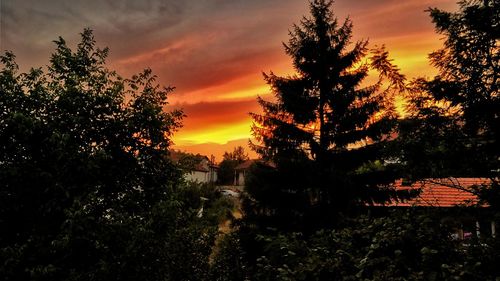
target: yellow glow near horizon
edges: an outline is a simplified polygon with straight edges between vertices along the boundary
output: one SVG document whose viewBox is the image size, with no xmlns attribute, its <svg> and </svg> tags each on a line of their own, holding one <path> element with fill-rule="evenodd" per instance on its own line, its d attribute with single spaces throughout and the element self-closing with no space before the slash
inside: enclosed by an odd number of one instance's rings
<svg viewBox="0 0 500 281">
<path fill-rule="evenodd" d="M 440 48 L 442 44 L 437 35 L 432 32 L 427 31 L 420 33 L 408 34 L 394 37 L 386 38 L 386 47 L 389 52 L 389 56 L 408 80 L 419 77 L 433 77 L 436 73 L 436 69 L 429 65 L 428 54 Z M 250 130 L 252 122 L 251 118 L 236 120 L 228 120 L 222 124 L 207 124 L 203 129 L 199 128 L 192 130 L 188 126 L 175 135 L 174 140 L 176 146 L 187 146 L 211 143 L 222 145 L 234 140 L 252 138 Z M 272 92 L 259 75 L 250 75 L 218 86 L 200 90 L 192 94 L 192 102 L 197 102 L 195 97 L 211 97 L 212 101 L 228 102 L 246 100 L 270 94 Z M 277 59 L 269 68 L 274 70 L 275 74 L 279 76 L 293 75 L 295 72 L 288 57 L 284 56 Z M 396 96 L 395 104 L 396 110 L 402 118 L 405 114 L 405 99 L 401 96 Z M 378 74 L 371 71 L 364 83 L 371 84 L 376 82 Z M 380 45 L 385 42 L 373 42 Z"/>
<path fill-rule="evenodd" d="M 210 126 L 203 130 L 193 131 L 181 131 L 177 133 L 174 137 L 174 142 L 176 146 L 194 145 L 196 144 L 209 143 L 224 144 L 232 140 L 244 139 L 251 138 L 251 132 L 250 125 L 253 123 L 249 117 L 248 119 L 232 124 L 224 124 L 217 126 Z"/>
<path fill-rule="evenodd" d="M 262 96 L 270 93 L 269 86 L 267 85 L 262 85 L 264 86 L 255 87 L 248 89 L 244 89 L 240 90 L 232 91 L 219 95 L 218 99 L 221 100 L 234 100 L 243 99 L 251 97 L 255 98 L 258 96 Z"/>
</svg>

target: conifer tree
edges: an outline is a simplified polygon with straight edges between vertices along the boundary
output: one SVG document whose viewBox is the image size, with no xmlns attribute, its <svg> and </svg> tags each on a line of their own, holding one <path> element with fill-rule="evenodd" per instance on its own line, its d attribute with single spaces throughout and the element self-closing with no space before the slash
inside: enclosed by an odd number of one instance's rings
<svg viewBox="0 0 500 281">
<path fill-rule="evenodd" d="M 275 98 L 271 101 L 258 98 L 264 114 L 253 113 L 253 133 L 260 144 L 253 144 L 253 148 L 265 158 L 275 163 L 276 169 L 264 165 L 256 168 L 254 175 L 246 182 L 249 198 L 246 202 L 248 216 L 286 217 L 283 222 L 308 220 L 309 215 L 322 221 L 321 216 L 329 217 L 367 203 L 383 202 L 389 198 L 386 187 L 393 179 L 394 175 L 383 161 L 380 152 L 393 128 L 396 116 L 393 106 L 393 93 L 404 85 L 404 78 L 388 58 L 388 54 L 383 47 L 373 51 L 370 58 L 367 39 L 352 43 L 352 23 L 348 18 L 340 24 L 332 11 L 332 1 L 317 0 L 310 2 L 311 18 L 304 17 L 299 24 L 292 27 L 288 44 L 284 44 L 286 54 L 291 57 L 296 74 L 284 78 L 272 72 L 264 75 L 265 80 L 270 86 Z M 371 68 L 380 72 L 379 80 L 375 84 L 366 85 L 365 80 Z"/>
</svg>

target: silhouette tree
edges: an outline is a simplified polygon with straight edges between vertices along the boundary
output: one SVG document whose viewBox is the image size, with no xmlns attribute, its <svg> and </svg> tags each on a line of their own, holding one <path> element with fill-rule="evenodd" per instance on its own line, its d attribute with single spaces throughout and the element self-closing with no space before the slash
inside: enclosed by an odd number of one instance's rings
<svg viewBox="0 0 500 281">
<path fill-rule="evenodd" d="M 238 146 L 234 148 L 233 152 L 224 152 L 223 156 L 223 160 L 234 160 L 241 163 L 249 159 L 248 154 L 247 154 L 242 146 Z"/>
<path fill-rule="evenodd" d="M 237 166 L 247 160 L 249 160 L 248 154 L 244 150 L 243 146 L 238 146 L 233 149 L 233 152 L 224 152 L 223 159 L 219 165 L 218 175 L 218 179 L 219 183 L 224 184 L 232 184 L 234 180 L 236 166 Z"/>
<path fill-rule="evenodd" d="M 180 127 L 183 114 L 179 111 L 164 112 L 167 96 L 174 88 L 160 88 L 150 70 L 124 80 L 104 66 L 108 50 L 96 49 L 92 31 L 85 30 L 75 52 L 70 49 L 62 38 L 56 41 L 56 50 L 51 57 L 47 73 L 38 68 L 20 74 L 13 54 L 9 52 L 0 57 L 3 66 L 0 72 L 0 258 L 0 276 L 5 280 L 178 280 L 182 279 L 201 280 L 208 265 L 208 256 L 213 242 L 210 229 L 197 224 L 196 212 L 176 194 L 181 176 L 179 169 L 168 160 L 168 149 L 173 132 Z"/>
<path fill-rule="evenodd" d="M 429 91 L 436 100 L 449 102 L 451 106 L 456 106 L 459 114 L 464 122 L 464 127 L 469 134 L 480 135 L 489 139 L 498 139 L 498 132 L 500 128 L 500 99 L 498 89 L 500 70 L 500 55 L 498 43 L 500 36 L 500 2 L 491 0 L 469 0 L 459 2 L 460 11 L 455 13 L 446 12 L 435 8 L 429 10 L 432 19 L 436 27 L 437 32 L 445 36 L 444 47 L 430 54 L 430 61 L 438 69 L 439 73 L 427 86 Z"/>
<path fill-rule="evenodd" d="M 381 202 L 389 199 L 389 194 L 384 186 L 392 181 L 394 176 L 389 166 L 385 164 L 380 152 L 393 128 L 396 116 L 393 106 L 393 93 L 403 86 L 404 78 L 388 58 L 388 54 L 383 47 L 372 51 L 372 56 L 368 58 L 368 41 L 364 40 L 351 44 L 352 24 L 348 18 L 340 25 L 331 10 L 333 1 L 314 0 L 310 4 L 311 18 L 304 17 L 299 25 L 293 25 L 288 44 L 284 44 L 286 54 L 292 58 L 296 74 L 282 78 L 272 72 L 263 76 L 270 86 L 275 97 L 275 101 L 258 100 L 263 109 L 263 114 L 252 113 L 254 121 L 253 132 L 260 145 L 253 143 L 253 148 L 265 158 L 275 163 L 277 168 L 260 166 L 271 171 L 263 172 L 267 177 L 260 177 L 256 169 L 255 176 L 247 183 L 250 198 L 247 202 L 249 216 L 253 213 L 264 216 L 284 216 L 290 219 L 279 220 L 287 223 L 303 216 L 312 209 L 313 217 L 327 220 L 335 214 L 366 203 Z M 363 83 L 370 69 L 379 70 L 379 80 L 374 84 L 365 87 Z M 270 193 L 263 194 L 256 191 L 267 185 Z M 256 198 L 257 194 L 268 196 L 273 193 L 275 198 Z"/>
<path fill-rule="evenodd" d="M 459 2 L 460 11 L 452 13 L 433 8 L 428 10 L 438 33 L 445 36 L 444 47 L 430 54 L 430 62 L 438 69 L 438 75 L 430 80 L 420 78 L 413 81 L 413 89 L 411 99 L 410 118 L 402 124 L 401 135 L 403 151 L 402 158 L 407 165 L 408 174 L 414 178 L 434 176 L 484 176 L 496 179 L 500 170 L 500 149 L 498 144 L 500 123 L 500 99 L 498 90 L 499 62 L 499 22 L 500 4 L 496 1 L 479 1 L 469 0 Z"/>
</svg>

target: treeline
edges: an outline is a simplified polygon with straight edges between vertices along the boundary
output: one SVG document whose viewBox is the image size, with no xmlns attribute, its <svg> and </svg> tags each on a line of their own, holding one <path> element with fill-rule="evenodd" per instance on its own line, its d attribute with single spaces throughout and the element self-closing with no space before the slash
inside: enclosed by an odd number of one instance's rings
<svg viewBox="0 0 500 281">
<path fill-rule="evenodd" d="M 437 77 L 408 80 L 391 61 L 384 47 L 370 48 L 367 41 L 352 42 L 352 24 L 350 20 L 338 21 L 332 11 L 333 1 L 315 0 L 310 2 L 310 15 L 291 28 L 289 42 L 284 45 L 296 71 L 296 75 L 281 77 L 271 72 L 263 75 L 275 97 L 271 102 L 258 98 L 264 113 L 254 115 L 253 133 L 258 141 L 251 146 L 264 160 L 254 165 L 247 179 L 242 203 L 243 219 L 234 220 L 231 234 L 218 235 L 218 227 L 231 207 L 216 190 L 188 183 L 183 180 L 181 166 L 172 162 L 169 153 L 172 135 L 182 126 L 183 111 L 164 111 L 168 95 L 174 89 L 160 87 L 149 69 L 130 78 L 123 78 L 104 65 L 108 50 L 97 48 L 91 30 L 85 30 L 75 50 L 71 50 L 62 38 L 55 41 L 56 49 L 46 70 L 35 68 L 20 74 L 12 52 L 1 55 L 0 92 L 0 274 L 3 280 L 493 280 L 500 278 L 500 241 L 498 237 L 471 240 L 467 245 L 450 238 L 450 228 L 435 212 L 415 209 L 372 213 L 371 206 L 408 199 L 416 194 L 394 190 L 392 183 L 401 177 L 410 182 L 421 179 L 453 176 L 490 178 L 492 185 L 476 187 L 481 203 L 487 203 L 495 220 L 499 221 L 500 97 L 498 92 L 500 11 L 498 1 L 460 1 L 458 12 L 452 13 L 432 8 L 428 10 L 437 32 L 445 38 L 443 48 L 430 54 L 430 63 L 438 69 Z M 224 183 L 231 183 L 235 166 L 249 158 L 241 148 L 225 155 L 219 178 Z M 401 119 L 394 107 L 394 97 L 402 94 L 407 98 L 407 114 Z M 370 71 L 378 72 L 378 81 L 368 86 L 364 81 Z"/>
</svg>

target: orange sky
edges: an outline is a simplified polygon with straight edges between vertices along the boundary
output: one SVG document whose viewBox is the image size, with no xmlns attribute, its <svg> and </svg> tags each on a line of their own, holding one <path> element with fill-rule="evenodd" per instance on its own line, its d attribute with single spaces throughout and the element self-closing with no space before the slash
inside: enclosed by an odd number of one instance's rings
<svg viewBox="0 0 500 281">
<path fill-rule="evenodd" d="M 112 52 L 107 63 L 125 77 L 150 66 L 162 84 L 175 86 L 177 90 L 170 96 L 170 107 L 183 108 L 187 116 L 183 128 L 174 136 L 175 148 L 218 157 L 238 145 L 246 145 L 251 135 L 250 131 L 251 119 L 247 113 L 259 110 L 256 100 L 257 95 L 265 96 L 270 92 L 262 77 L 262 72 L 272 71 L 279 75 L 292 73 L 290 59 L 284 54 L 281 42 L 288 41 L 288 29 L 304 15 L 308 15 L 308 5 L 306 0 L 209 0 L 205 1 L 191 0 L 179 1 L 171 0 L 71 1 L 57 0 L 47 1 L 26 0 L 22 1 L 0 1 L 0 49 L 13 50 L 22 68 L 46 65 L 53 47 L 52 40 L 62 35 L 69 43 L 78 41 L 78 33 L 86 27 L 93 28 L 99 46 L 108 46 Z M 425 10 L 429 7 L 436 7 L 447 10 L 456 10 L 456 1 L 444 0 L 356 0 L 336 0 L 334 11 L 340 21 L 349 15 L 354 24 L 354 39 L 368 38 L 372 46 L 385 44 L 395 62 L 408 77 L 431 76 L 436 72 L 428 65 L 427 54 L 440 47 L 441 43 Z"/>
</svg>

